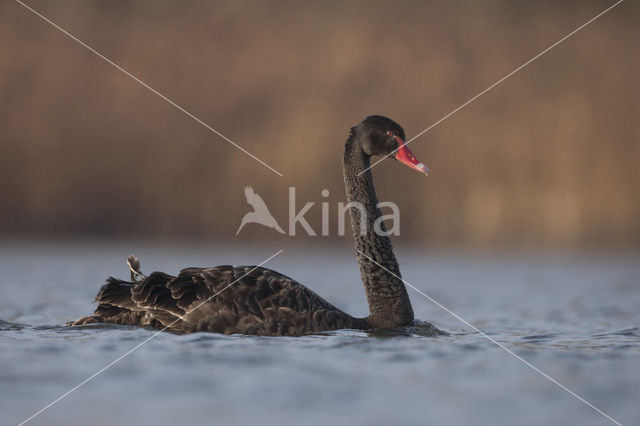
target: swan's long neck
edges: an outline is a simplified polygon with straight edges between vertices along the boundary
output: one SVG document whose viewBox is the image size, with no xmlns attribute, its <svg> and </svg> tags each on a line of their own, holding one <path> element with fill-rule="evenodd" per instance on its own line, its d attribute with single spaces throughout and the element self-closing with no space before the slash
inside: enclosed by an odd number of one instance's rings
<svg viewBox="0 0 640 426">
<path fill-rule="evenodd" d="M 376 328 L 390 328 L 408 324 L 415 318 L 406 289 L 402 281 L 394 276 L 401 277 L 398 264 L 393 251 L 390 237 L 380 234 L 380 230 L 386 231 L 384 223 L 380 223 L 376 232 L 374 225 L 381 216 L 370 170 L 360 173 L 370 166 L 370 157 L 363 152 L 354 132 L 345 143 L 344 166 L 345 185 L 348 202 L 363 206 L 366 217 L 360 209 L 352 204 L 349 209 L 360 271 L 370 310 L 370 315 L 367 320 L 370 326 Z M 375 260 L 381 267 L 368 258 Z"/>
</svg>

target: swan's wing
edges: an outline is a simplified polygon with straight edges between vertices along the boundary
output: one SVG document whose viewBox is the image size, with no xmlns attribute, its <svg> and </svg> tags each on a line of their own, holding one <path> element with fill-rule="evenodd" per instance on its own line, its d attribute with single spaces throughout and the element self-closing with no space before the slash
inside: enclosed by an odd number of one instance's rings
<svg viewBox="0 0 640 426">
<path fill-rule="evenodd" d="M 346 321 L 347 315 L 307 288 L 291 278 L 269 269 L 252 266 L 220 266 L 206 269 L 191 268 L 181 271 L 179 277 L 167 285 L 180 308 L 188 312 L 185 316 L 186 323 L 196 331 L 213 331 L 228 334 L 300 335 L 311 331 L 314 324 L 320 324 L 313 316 L 334 313 L 343 315 Z"/>
<path fill-rule="evenodd" d="M 153 326 L 157 328 L 172 327 L 184 312 L 179 309 L 171 296 L 171 292 L 166 288 L 166 284 L 176 278 L 160 272 L 154 272 L 141 283 L 135 283 L 127 282 L 113 278 L 108 279 L 106 284 L 101 287 L 95 299 L 99 304 L 94 315 L 106 322 L 131 325 Z"/>
<path fill-rule="evenodd" d="M 298 335 L 339 328 L 345 328 L 351 325 L 352 318 L 295 280 L 265 268 L 249 266 L 226 266 L 210 268 L 190 268 L 182 270 L 177 278 L 157 271 L 138 284 L 111 279 L 102 287 L 96 299 L 100 304 L 89 322 L 82 318 L 76 324 L 91 322 L 108 322 L 133 325 L 148 325 L 180 333 L 199 331 L 268 335 Z"/>
</svg>

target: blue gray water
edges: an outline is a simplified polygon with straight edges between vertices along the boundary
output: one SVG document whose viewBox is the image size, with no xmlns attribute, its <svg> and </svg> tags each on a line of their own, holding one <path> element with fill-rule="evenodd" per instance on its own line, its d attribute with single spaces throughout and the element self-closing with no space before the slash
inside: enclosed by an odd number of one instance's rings
<svg viewBox="0 0 640 426">
<path fill-rule="evenodd" d="M 374 336 L 351 330 L 299 338 L 270 338 L 214 335 L 202 333 L 180 336 L 164 332 L 28 423 L 34 425 L 173 425 L 177 424 L 344 425 L 570 424 L 601 425 L 614 424 L 416 292 L 409 290 L 416 316 L 449 332 L 450 336 L 428 337 L 416 335 Z M 640 266 L 637 253 L 584 254 L 540 253 L 449 253 L 402 248 L 397 253 L 406 280 L 625 425 L 640 423 Z M 95 292 L 107 275 L 128 276 L 124 262 L 131 251 L 141 258 L 143 269 L 175 272 L 182 267 L 258 263 L 280 249 L 275 246 L 256 246 L 248 250 L 183 245 L 59 243 L 6 245 L 0 248 L 0 424 L 17 424 L 154 333 L 150 330 L 115 326 L 61 327 L 64 322 L 90 313 Z M 366 315 L 367 308 L 352 252 L 348 247 L 330 249 L 290 248 L 267 265 L 301 281 L 333 303 L 355 315 Z"/>
</svg>

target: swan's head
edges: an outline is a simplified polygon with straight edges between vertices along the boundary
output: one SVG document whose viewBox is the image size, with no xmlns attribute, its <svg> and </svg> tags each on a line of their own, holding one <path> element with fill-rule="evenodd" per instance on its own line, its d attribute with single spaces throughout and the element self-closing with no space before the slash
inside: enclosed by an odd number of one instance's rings
<svg viewBox="0 0 640 426">
<path fill-rule="evenodd" d="M 362 151 L 371 157 L 375 155 L 384 157 L 391 156 L 403 164 L 426 175 L 429 173 L 428 168 L 416 158 L 407 145 L 404 131 L 401 126 L 394 121 L 386 117 L 378 115 L 372 115 L 367 117 L 356 126 L 357 130 L 361 137 Z"/>
</svg>

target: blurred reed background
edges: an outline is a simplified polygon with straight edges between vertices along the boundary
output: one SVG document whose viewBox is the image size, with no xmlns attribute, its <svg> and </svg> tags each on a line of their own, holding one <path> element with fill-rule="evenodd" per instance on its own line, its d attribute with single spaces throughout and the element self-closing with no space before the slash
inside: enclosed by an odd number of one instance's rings
<svg viewBox="0 0 640 426">
<path fill-rule="evenodd" d="M 344 200 L 341 159 L 348 128 L 370 113 L 385 114 L 402 124 L 410 138 L 613 3 L 609 1 L 401 1 L 389 2 L 231 1 L 53 1 L 27 0 L 28 4 L 280 171 L 281 178 L 183 114 L 15 2 L 5 1 L 0 6 L 0 234 L 6 238 L 45 237 L 173 238 L 231 240 L 247 207 L 242 187 L 252 185 L 284 228 L 288 217 L 288 186 L 297 187 L 298 205 L 316 201 L 307 219 L 319 233 L 321 189 L 330 189 L 331 221 L 335 235 L 336 203 Z M 639 4 L 627 1 L 412 143 L 412 150 L 433 172 L 426 178 L 389 160 L 374 168 L 379 199 L 397 202 L 401 210 L 401 232 L 403 240 L 438 245 L 570 247 L 636 247 L 640 245 L 640 128 L 636 122 L 640 108 Z M 238 239 L 289 239 L 257 225 L 248 225 Z"/>
</svg>

